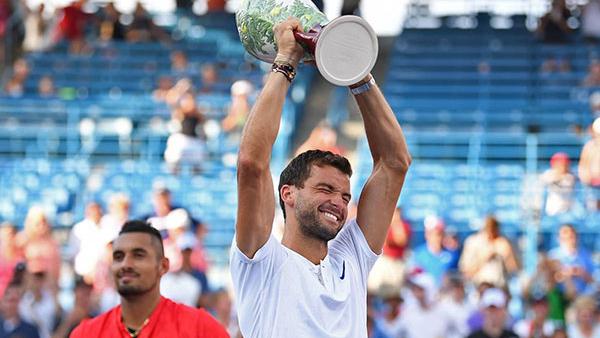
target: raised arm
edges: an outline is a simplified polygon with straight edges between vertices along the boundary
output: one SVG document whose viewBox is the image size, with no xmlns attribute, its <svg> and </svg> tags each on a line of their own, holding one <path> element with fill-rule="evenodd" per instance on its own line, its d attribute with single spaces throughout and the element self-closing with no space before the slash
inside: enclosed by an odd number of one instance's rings
<svg viewBox="0 0 600 338">
<path fill-rule="evenodd" d="M 273 145 L 279 130 L 282 111 L 287 91 L 291 84 L 283 73 L 273 72 L 268 75 L 265 85 L 249 115 L 241 137 L 238 158 L 237 176 L 238 198 L 238 206 L 236 226 L 236 240 L 238 248 L 247 256 L 252 258 L 258 249 L 264 245 L 270 236 L 274 215 L 275 202 L 274 191 L 271 174 L 269 168 Z M 274 32 L 281 58 L 285 60 L 295 68 L 303 53 L 303 49 L 294 39 L 293 30 L 302 30 L 299 21 L 295 19 L 288 19 L 275 27 Z"/>
<path fill-rule="evenodd" d="M 374 165 L 372 172 L 363 189 L 358 203 L 357 222 L 361 228 L 370 247 L 376 253 L 380 253 L 408 169 L 411 163 L 411 159 L 402 130 L 392 111 L 379 88 L 373 81 L 369 82 L 373 76 L 369 75 L 358 84 L 350 87 L 357 87 L 362 93 L 354 95 L 364 121 L 365 130 Z M 364 82 L 368 85 L 361 86 Z"/>
</svg>

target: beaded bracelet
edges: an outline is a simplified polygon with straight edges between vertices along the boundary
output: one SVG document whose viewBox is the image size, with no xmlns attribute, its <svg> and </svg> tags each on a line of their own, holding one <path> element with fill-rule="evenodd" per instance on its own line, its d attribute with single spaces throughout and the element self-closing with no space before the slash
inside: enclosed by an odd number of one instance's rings
<svg viewBox="0 0 600 338">
<path fill-rule="evenodd" d="M 289 64 L 279 63 L 274 63 L 272 66 L 272 72 L 278 72 L 284 75 L 289 82 L 291 83 L 294 78 L 295 78 L 296 74 L 294 67 Z"/>
</svg>

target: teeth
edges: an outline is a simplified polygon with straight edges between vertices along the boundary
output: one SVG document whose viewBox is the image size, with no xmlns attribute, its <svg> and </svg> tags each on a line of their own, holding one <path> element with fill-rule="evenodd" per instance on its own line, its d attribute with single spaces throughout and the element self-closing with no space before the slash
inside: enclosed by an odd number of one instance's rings
<svg viewBox="0 0 600 338">
<path fill-rule="evenodd" d="M 335 221 L 337 221 L 337 217 L 335 215 L 328 212 L 324 212 L 324 215 L 329 218 Z"/>
</svg>

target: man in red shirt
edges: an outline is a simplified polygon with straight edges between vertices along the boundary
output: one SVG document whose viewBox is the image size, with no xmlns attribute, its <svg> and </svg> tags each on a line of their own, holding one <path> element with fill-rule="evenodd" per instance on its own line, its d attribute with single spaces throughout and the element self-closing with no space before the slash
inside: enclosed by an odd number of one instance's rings
<svg viewBox="0 0 600 338">
<path fill-rule="evenodd" d="M 172 301 L 160 295 L 160 279 L 169 269 L 169 261 L 165 256 L 161 236 L 158 230 L 141 221 L 128 221 L 123 227 L 119 235 L 113 243 L 113 258 L 111 269 L 122 304 L 95 318 L 83 321 L 71 334 L 70 338 L 92 338 L 96 337 L 109 338 L 125 338 L 136 337 L 140 338 L 159 337 L 207 337 L 214 338 L 229 337 L 224 328 L 204 310 L 192 308 Z"/>
</svg>

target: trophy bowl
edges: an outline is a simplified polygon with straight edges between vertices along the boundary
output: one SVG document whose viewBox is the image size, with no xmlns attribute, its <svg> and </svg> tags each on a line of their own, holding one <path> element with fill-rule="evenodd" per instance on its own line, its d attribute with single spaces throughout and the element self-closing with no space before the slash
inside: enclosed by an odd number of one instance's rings
<svg viewBox="0 0 600 338">
<path fill-rule="evenodd" d="M 378 44 L 376 35 L 370 25 L 363 19 L 357 16 L 342 16 L 330 21 L 316 7 L 310 0 L 243 0 L 236 14 L 236 22 L 241 41 L 247 52 L 262 61 L 272 63 L 277 53 L 273 30 L 274 26 L 290 17 L 295 17 L 299 19 L 305 32 L 295 32 L 296 40 L 305 48 L 304 62 L 315 62 L 318 69 L 324 78 L 335 85 L 346 86 L 359 82 L 370 72 L 376 62 L 378 51 Z"/>
</svg>

